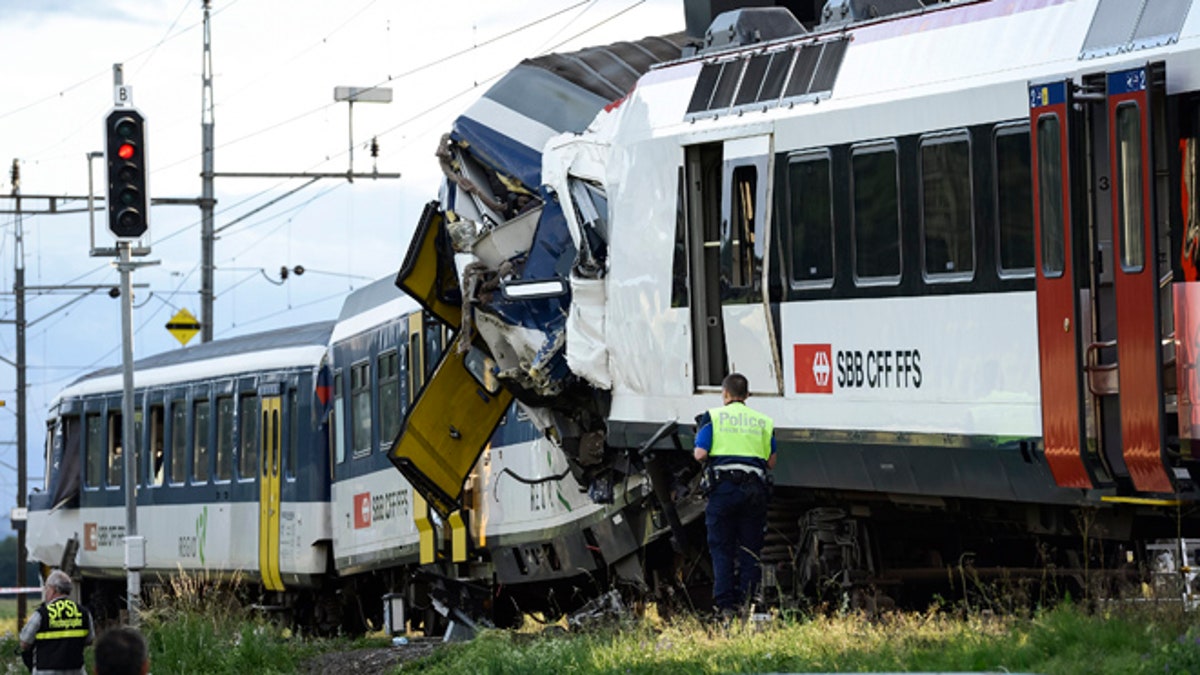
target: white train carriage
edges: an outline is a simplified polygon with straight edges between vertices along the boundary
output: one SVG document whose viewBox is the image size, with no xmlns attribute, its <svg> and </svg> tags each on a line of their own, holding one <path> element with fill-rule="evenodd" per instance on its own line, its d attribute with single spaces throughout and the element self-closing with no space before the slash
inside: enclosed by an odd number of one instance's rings
<svg viewBox="0 0 1200 675">
<path fill-rule="evenodd" d="M 693 416 L 719 403 L 719 382 L 732 370 L 749 375 L 756 407 L 775 418 L 780 447 L 773 525 L 782 561 L 834 575 L 844 566 L 878 579 L 883 566 L 920 575 L 969 549 L 996 565 L 1040 566 L 1035 547 L 1011 543 L 1054 534 L 1080 541 L 1075 508 L 1089 506 L 1090 535 L 1131 542 L 1108 550 L 1114 569 L 1145 540 L 1179 534 L 1171 506 L 1197 499 L 1195 334 L 1197 263 L 1196 144 L 1200 128 L 1200 9 L 1172 0 L 967 0 L 936 4 L 837 0 L 802 25 L 781 8 L 743 10 L 718 17 L 692 56 L 651 68 L 625 97 L 600 112 L 587 130 L 549 139 L 542 152 L 538 194 L 562 213 L 571 242 L 548 267 L 530 268 L 557 232 L 524 227 L 520 217 L 460 225 L 454 209 L 467 195 L 450 183 L 445 201 L 428 209 L 403 270 L 458 270 L 463 307 L 500 366 L 504 383 L 561 442 L 573 467 L 601 500 L 614 476 L 639 474 L 644 467 L 623 463 L 630 450 L 652 445 L 668 465 L 651 481 L 664 511 L 678 503 L 668 486 L 695 476 L 689 456 L 670 449 L 689 444 Z M 446 278 L 428 271 L 410 286 L 415 296 L 454 304 Z M 857 521 L 877 523 L 869 543 Z"/>
<path fill-rule="evenodd" d="M 240 579 L 259 583 L 270 592 L 318 587 L 330 571 L 331 541 L 327 439 L 313 385 L 334 323 L 325 322 L 203 344 L 135 361 L 137 527 L 146 542 L 146 575 L 153 580 L 188 572 L 203 580 Z M 30 495 L 29 555 L 42 564 L 76 570 L 84 579 L 84 595 L 99 611 L 114 610 L 124 591 L 125 482 L 122 449 L 122 379 L 120 367 L 87 374 L 63 390 L 52 404 L 47 427 L 46 490 Z"/>
</svg>

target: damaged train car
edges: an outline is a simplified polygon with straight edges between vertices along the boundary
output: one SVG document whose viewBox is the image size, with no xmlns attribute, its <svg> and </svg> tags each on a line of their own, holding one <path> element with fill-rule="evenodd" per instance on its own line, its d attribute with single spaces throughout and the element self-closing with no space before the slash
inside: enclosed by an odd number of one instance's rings
<svg viewBox="0 0 1200 675">
<path fill-rule="evenodd" d="M 528 59 L 513 69 L 457 120 L 436 153 L 446 178 L 441 198 L 426 207 L 396 283 L 435 317 L 456 331 L 456 342 L 420 394 L 388 456 L 423 496 L 444 518 L 466 507 L 464 484 L 492 432 L 515 397 L 547 436 L 564 450 L 572 476 L 596 503 L 608 505 L 601 527 L 588 532 L 599 567 L 644 590 L 647 586 L 646 545 L 667 545 L 668 522 L 681 523 L 673 501 L 650 499 L 651 485 L 644 474 L 645 458 L 614 459 L 621 453 L 605 444 L 604 427 L 608 414 L 606 395 L 568 366 L 565 335 L 574 302 L 568 281 L 577 269 L 599 282 L 605 266 L 604 193 L 599 184 L 579 184 L 591 230 L 584 241 L 577 240 L 573 224 L 580 216 L 563 210 L 577 207 L 561 200 L 544 178 L 542 148 L 554 136 L 584 132 L 598 113 L 626 94 L 652 65 L 678 60 L 687 40 L 683 33 Z M 497 392 L 481 385 L 494 375 L 505 385 Z M 694 519 L 701 507 L 694 502 L 687 519 Z"/>
<path fill-rule="evenodd" d="M 692 563 L 667 573 L 691 587 L 690 571 L 702 569 L 697 467 L 689 453 L 695 415 L 719 404 L 719 382 L 732 370 L 749 376 L 753 406 L 775 418 L 779 453 L 764 563 L 768 585 L 803 593 L 818 585 L 888 587 L 945 576 L 947 562 L 969 560 L 980 573 L 1047 568 L 1082 583 L 1095 572 L 1148 573 L 1164 538 L 1195 537 L 1200 529 L 1189 508 L 1200 496 L 1197 360 L 1196 145 L 1200 131 L 1200 7 L 1151 0 L 1139 14 L 1120 0 L 959 0 L 947 3 L 832 1 L 798 18 L 781 6 L 723 12 L 684 50 L 682 37 L 626 45 L 624 60 L 662 43 L 671 48 L 624 69 L 606 52 L 524 63 L 457 121 L 438 155 L 447 176 L 444 192 L 425 211 L 396 283 L 458 332 L 458 349 L 440 365 L 391 450 L 392 461 L 440 512 L 459 508 L 463 480 L 511 396 L 566 456 L 575 479 L 597 503 L 638 503 L 646 539 L 667 539 Z M 480 361 L 490 357 L 504 393 L 483 394 L 463 365 Z"/>
</svg>

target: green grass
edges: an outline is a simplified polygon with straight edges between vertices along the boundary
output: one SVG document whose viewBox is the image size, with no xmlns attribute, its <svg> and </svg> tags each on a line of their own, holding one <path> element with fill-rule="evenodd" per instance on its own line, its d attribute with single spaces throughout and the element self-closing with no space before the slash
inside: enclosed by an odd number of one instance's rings
<svg viewBox="0 0 1200 675">
<path fill-rule="evenodd" d="M 903 671 L 975 671 L 1043 673 L 1047 675 L 1200 673 L 1200 630 L 1190 627 L 1195 618 L 1170 608 L 1136 608 L 1091 615 L 1072 605 L 1021 618 L 978 616 L 960 620 L 938 613 L 894 616 L 873 620 L 857 615 L 803 619 L 779 619 L 760 629 L 739 624 L 724 629 L 689 620 L 656 627 L 647 622 L 631 623 L 599 633 L 541 637 L 502 632 L 485 633 L 473 642 L 447 647 L 423 661 L 407 665 L 401 672 L 456 675 L 467 672 L 501 675 L 545 672 L 549 663 L 557 675 L 580 673 L 612 674 Z"/>
<path fill-rule="evenodd" d="M 1017 616 L 997 617 L 978 612 L 965 617 L 942 610 L 871 618 L 855 614 L 782 617 L 766 624 L 717 626 L 690 618 L 666 622 L 652 618 L 632 620 L 585 633 L 486 631 L 471 642 L 443 646 L 429 657 L 400 666 L 396 672 L 435 675 L 546 673 L 660 674 L 783 672 L 966 671 L 1058 674 L 1200 674 L 1200 621 L 1175 606 L 1123 605 L 1092 613 L 1067 603 L 1056 608 Z M 226 603 L 197 605 L 181 599 L 147 610 L 142 627 L 148 639 L 154 674 L 193 673 L 214 674 L 303 672 L 303 663 L 319 654 L 387 646 L 386 638 L 344 639 L 301 639 L 286 629 Z M 14 652 L 17 640 L 10 635 L 0 638 L 0 673 L 24 672 Z"/>
</svg>

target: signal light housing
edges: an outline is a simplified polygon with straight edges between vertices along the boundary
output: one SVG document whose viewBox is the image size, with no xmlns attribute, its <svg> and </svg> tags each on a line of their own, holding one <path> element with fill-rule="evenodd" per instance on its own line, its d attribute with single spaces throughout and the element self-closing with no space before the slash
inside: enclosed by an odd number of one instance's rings
<svg viewBox="0 0 1200 675">
<path fill-rule="evenodd" d="M 145 119 L 140 112 L 130 108 L 116 108 L 106 117 L 105 126 L 107 174 L 108 185 L 106 202 L 110 232 L 119 240 L 135 240 L 143 237 L 148 228 L 149 218 L 147 180 Z"/>
</svg>

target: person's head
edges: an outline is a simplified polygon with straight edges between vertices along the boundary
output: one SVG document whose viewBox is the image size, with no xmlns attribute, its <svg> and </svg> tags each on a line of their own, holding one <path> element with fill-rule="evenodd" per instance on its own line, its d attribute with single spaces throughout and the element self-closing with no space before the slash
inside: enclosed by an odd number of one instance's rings
<svg viewBox="0 0 1200 675">
<path fill-rule="evenodd" d="M 48 601 L 54 598 L 69 596 L 71 593 L 73 585 L 69 575 L 60 570 L 54 569 L 46 578 L 43 589 L 43 598 Z"/>
<path fill-rule="evenodd" d="M 722 383 L 722 393 L 726 403 L 738 401 L 745 401 L 749 394 L 749 387 L 747 378 L 740 373 L 734 372 L 726 376 Z"/>
<path fill-rule="evenodd" d="M 118 627 L 110 630 L 101 635 L 95 645 L 94 652 L 95 675 L 146 675 L 149 670 L 148 650 L 145 640 L 137 630 L 131 627 Z"/>
</svg>

